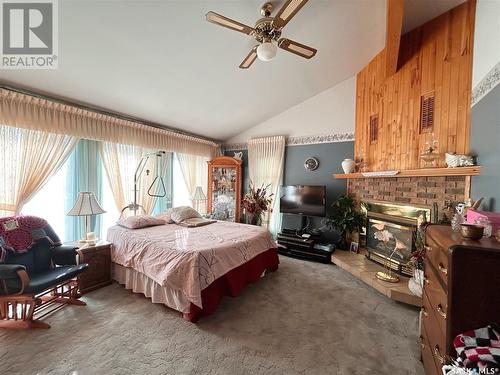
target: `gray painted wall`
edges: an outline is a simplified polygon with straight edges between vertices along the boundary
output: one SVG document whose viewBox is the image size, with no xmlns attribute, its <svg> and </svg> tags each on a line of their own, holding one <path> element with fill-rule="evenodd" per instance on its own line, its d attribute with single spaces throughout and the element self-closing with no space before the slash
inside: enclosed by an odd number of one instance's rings
<svg viewBox="0 0 500 375">
<path fill-rule="evenodd" d="M 500 85 L 499 85 L 491 91 L 478 103 L 472 108 L 471 119 L 471 152 L 478 154 L 477 161 L 482 167 L 481 176 L 473 177 L 472 182 L 471 192 L 473 199 L 477 199 L 481 197 L 485 198 L 481 209 L 500 212 Z"/>
<path fill-rule="evenodd" d="M 341 163 L 344 158 L 353 158 L 354 146 L 354 142 L 349 142 L 343 142 L 323 144 L 292 146 L 287 146 L 285 150 L 285 157 L 284 176 L 283 183 L 286 185 L 325 185 L 327 190 L 327 208 L 338 195 L 346 193 L 346 180 L 334 180 L 331 173 L 342 173 Z M 301 222 L 300 217 L 293 215 L 283 215 L 283 228 L 298 229 Z M 249 182 L 248 173 L 248 155 L 247 150 L 243 150 L 243 194 L 247 190 Z M 304 167 L 304 162 L 307 157 L 316 157 L 319 161 L 319 167 L 314 171 L 307 171 Z M 319 228 L 321 225 L 321 218 L 313 218 L 312 223 L 312 228 Z M 230 156 L 234 155 L 232 151 L 227 151 L 226 155 Z"/>
</svg>

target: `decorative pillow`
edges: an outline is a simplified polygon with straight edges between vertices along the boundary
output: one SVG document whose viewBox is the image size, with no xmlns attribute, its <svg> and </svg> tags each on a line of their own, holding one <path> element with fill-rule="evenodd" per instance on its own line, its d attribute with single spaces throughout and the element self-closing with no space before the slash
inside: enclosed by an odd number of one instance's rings
<svg viewBox="0 0 500 375">
<path fill-rule="evenodd" d="M 210 220 L 202 218 L 188 218 L 190 219 L 186 219 L 180 223 L 179 224 L 179 225 L 190 228 L 194 227 L 198 227 L 207 225 L 218 222 L 216 221 L 218 220 Z"/>
<path fill-rule="evenodd" d="M 200 218 L 201 216 L 196 210 L 191 207 L 187 206 L 180 206 L 182 207 L 173 208 L 171 214 L 171 218 L 174 222 L 178 224 L 184 220 L 191 218 Z"/>
<path fill-rule="evenodd" d="M 131 229 L 136 229 L 153 226 L 161 225 L 165 225 L 165 220 L 160 219 L 147 215 L 138 215 L 136 216 L 132 216 L 122 219 L 117 222 L 118 225 Z"/>
<path fill-rule="evenodd" d="M 172 209 L 173 208 L 170 208 L 165 211 L 155 216 L 157 218 L 163 220 L 168 224 L 171 224 L 175 222 L 171 219 Z"/>
</svg>

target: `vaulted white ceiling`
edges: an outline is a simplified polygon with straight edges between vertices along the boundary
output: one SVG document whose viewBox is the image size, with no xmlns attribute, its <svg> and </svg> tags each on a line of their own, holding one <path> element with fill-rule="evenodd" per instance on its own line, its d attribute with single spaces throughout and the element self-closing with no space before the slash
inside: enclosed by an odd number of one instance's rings
<svg viewBox="0 0 500 375">
<path fill-rule="evenodd" d="M 52 71 L 46 70 L 0 71 L 0 81 L 37 91 L 119 112 L 171 127 L 220 140 L 228 139 L 276 115 L 356 74 L 378 52 L 384 47 L 386 0 L 311 0 L 284 29 L 283 36 L 317 48 L 319 53 L 312 59 L 306 60 L 281 50 L 273 61 L 266 63 L 258 61 L 248 70 L 238 70 L 238 65 L 256 43 L 251 37 L 205 22 L 205 12 L 212 10 L 251 26 L 260 17 L 259 10 L 264 0 L 185 0 L 179 1 L 141 0 L 59 0 L 59 69 Z M 271 1 L 277 10 L 285 1 Z"/>
<path fill-rule="evenodd" d="M 251 26 L 261 17 L 259 11 L 264 0 L 159 1 L 115 0 L 59 0 L 59 69 L 52 71 L 0 71 L 0 80 L 131 115 L 172 127 L 221 140 L 227 139 L 331 87 L 356 73 L 383 47 L 385 35 L 385 0 L 311 0 L 284 29 L 283 36 L 317 48 L 318 52 L 315 58 L 307 60 L 281 50 L 273 61 L 266 63 L 258 61 L 248 70 L 241 70 L 237 67 L 256 42 L 251 37 L 205 22 L 206 11 L 212 10 Z M 272 1 L 277 9 L 284 1 Z"/>
</svg>

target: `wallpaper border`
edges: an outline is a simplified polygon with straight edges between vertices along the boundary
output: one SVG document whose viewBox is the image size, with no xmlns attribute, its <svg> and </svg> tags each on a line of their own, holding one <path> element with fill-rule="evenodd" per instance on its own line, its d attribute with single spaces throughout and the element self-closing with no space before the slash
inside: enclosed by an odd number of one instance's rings
<svg viewBox="0 0 500 375">
<path fill-rule="evenodd" d="M 307 145 L 328 143 L 345 142 L 350 141 L 354 141 L 354 132 L 347 132 L 345 133 L 339 133 L 327 135 L 313 136 L 287 137 L 286 140 L 286 145 L 289 146 Z M 247 142 L 242 143 L 222 144 L 222 151 L 232 151 L 243 150 L 247 149 Z"/>
<path fill-rule="evenodd" d="M 476 104 L 485 96 L 497 85 L 500 83 L 500 61 L 495 66 L 481 81 L 473 90 L 472 95 L 472 101 L 471 105 L 473 106 Z"/>
</svg>

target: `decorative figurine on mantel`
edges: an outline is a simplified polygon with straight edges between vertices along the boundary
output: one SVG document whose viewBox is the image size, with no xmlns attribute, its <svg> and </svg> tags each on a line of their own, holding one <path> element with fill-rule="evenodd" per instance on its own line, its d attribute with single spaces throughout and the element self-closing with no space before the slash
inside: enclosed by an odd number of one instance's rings
<svg viewBox="0 0 500 375">
<path fill-rule="evenodd" d="M 424 168 L 429 168 L 436 167 L 436 163 L 439 158 L 440 160 L 440 154 L 437 152 L 438 148 L 438 142 L 435 137 L 434 133 L 429 133 L 425 135 L 425 141 L 423 151 L 420 156 L 421 161 L 422 160 Z"/>
<path fill-rule="evenodd" d="M 448 167 L 449 168 L 464 167 L 473 166 L 475 165 L 473 156 L 465 155 L 458 155 L 454 153 L 446 153 L 445 156 L 445 160 Z"/>
<path fill-rule="evenodd" d="M 360 148 L 360 150 L 356 159 L 356 171 L 359 172 L 366 172 L 367 170 L 368 164 L 365 159 L 365 156 L 363 148 Z"/>
</svg>

